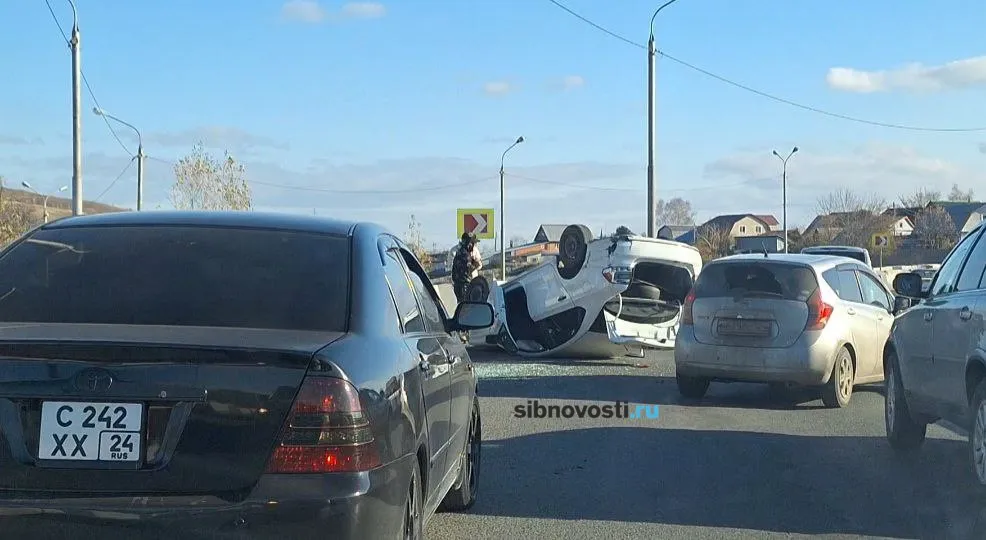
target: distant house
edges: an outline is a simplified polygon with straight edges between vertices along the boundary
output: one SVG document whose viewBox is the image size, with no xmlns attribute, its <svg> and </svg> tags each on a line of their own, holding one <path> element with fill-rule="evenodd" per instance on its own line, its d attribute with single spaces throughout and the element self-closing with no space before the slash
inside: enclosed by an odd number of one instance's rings
<svg viewBox="0 0 986 540">
<path fill-rule="evenodd" d="M 769 214 L 767 215 L 755 215 L 755 217 L 766 223 L 769 228 L 769 231 L 782 231 L 782 226 L 774 216 Z"/>
<path fill-rule="evenodd" d="M 656 234 L 657 238 L 672 240 L 677 240 L 681 237 L 693 231 L 697 227 L 694 225 L 663 225 L 658 229 Z"/>
<path fill-rule="evenodd" d="M 870 223 L 876 215 L 867 210 L 862 210 L 853 212 L 835 212 L 828 214 L 816 216 L 804 231 L 802 235 L 806 237 L 817 235 L 823 237 L 832 238 L 842 233 L 845 226 L 849 223 Z"/>
<path fill-rule="evenodd" d="M 733 214 L 731 215 L 723 215 L 717 216 L 702 224 L 698 229 L 700 231 L 715 227 L 727 231 L 731 237 L 747 236 L 763 234 L 772 230 L 770 225 L 762 219 L 752 214 Z"/>
<path fill-rule="evenodd" d="M 542 224 L 539 228 L 532 242 L 538 244 L 543 243 L 558 243 L 564 230 L 568 225 L 550 224 Z"/>
<path fill-rule="evenodd" d="M 779 253 L 784 251 L 784 246 L 783 233 L 770 232 L 759 235 L 747 236 L 739 236 L 735 238 L 735 244 L 734 251 L 738 253 L 745 253 L 747 252 L 760 253 L 765 251 L 769 253 Z"/>
<path fill-rule="evenodd" d="M 916 216 L 923 208 L 891 208 L 884 211 L 882 215 L 890 217 L 895 219 L 892 225 L 893 235 L 899 237 L 909 236 L 913 233 L 914 227 L 914 221 Z"/>
<path fill-rule="evenodd" d="M 937 206 L 942 208 L 951 218 L 956 227 L 956 231 L 963 235 L 969 232 L 976 226 L 983 221 L 986 216 L 986 203 L 980 202 L 942 202 L 936 201 L 928 204 L 928 206 Z"/>
</svg>

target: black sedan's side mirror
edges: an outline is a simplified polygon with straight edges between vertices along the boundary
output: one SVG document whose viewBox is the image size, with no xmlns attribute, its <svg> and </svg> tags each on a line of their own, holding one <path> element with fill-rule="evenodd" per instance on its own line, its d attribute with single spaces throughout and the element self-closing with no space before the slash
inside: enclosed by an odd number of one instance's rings
<svg viewBox="0 0 986 540">
<path fill-rule="evenodd" d="M 452 330 L 454 331 L 477 330 L 487 328 L 494 324 L 494 310 L 491 304 L 484 302 L 464 301 L 459 303 L 451 322 Z"/>
<path fill-rule="evenodd" d="M 894 299 L 893 314 L 895 315 L 905 311 L 910 308 L 914 305 L 913 299 L 905 296 L 896 296 Z"/>
<path fill-rule="evenodd" d="M 927 294 L 923 292 L 922 281 L 922 275 L 915 273 L 902 273 L 895 276 L 893 282 L 894 291 L 899 295 L 911 298 L 923 298 Z"/>
</svg>

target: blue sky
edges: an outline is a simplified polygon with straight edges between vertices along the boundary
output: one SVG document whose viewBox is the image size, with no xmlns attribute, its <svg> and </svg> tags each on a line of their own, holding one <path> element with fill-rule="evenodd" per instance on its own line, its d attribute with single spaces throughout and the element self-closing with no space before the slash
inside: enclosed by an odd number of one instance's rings
<svg viewBox="0 0 986 540">
<path fill-rule="evenodd" d="M 454 242 L 455 208 L 497 206 L 499 154 L 520 134 L 527 139 L 507 157 L 506 235 L 532 237 L 539 223 L 579 222 L 609 231 L 622 224 L 644 231 L 646 171 L 646 52 L 602 33 L 545 0 L 393 0 L 381 2 L 79 0 L 83 69 L 102 108 L 141 128 L 148 156 L 145 205 L 166 208 L 173 176 L 169 165 L 202 140 L 219 156 L 226 148 L 245 164 L 258 208 L 375 220 L 401 233 L 412 213 L 422 222 L 427 240 L 445 246 Z M 949 128 L 986 126 L 986 59 L 981 33 L 986 7 L 980 0 L 870 0 L 843 11 L 822 0 L 776 1 L 680 0 L 660 13 L 656 26 L 658 47 L 675 57 L 751 87 L 832 112 L 890 123 Z M 831 118 L 770 101 L 663 59 L 658 66 L 658 198 L 686 197 L 702 219 L 721 213 L 781 213 L 779 163 L 769 150 L 802 148 L 789 164 L 789 219 L 791 226 L 810 222 L 820 196 L 842 186 L 890 199 L 921 186 L 948 191 L 953 183 L 985 192 L 986 132 L 940 133 L 887 129 Z M 71 182 L 70 54 L 43 0 L 0 2 L 0 70 L 8 76 L 0 87 L 0 172 L 10 185 L 25 180 L 48 192 Z M 104 192 L 130 160 L 92 109 L 91 97 L 84 94 L 84 197 L 134 207 L 134 168 Z M 649 17 L 659 3 L 648 1 L 561 0 L 570 9 L 635 42 L 646 43 Z M 72 12 L 66 0 L 49 0 L 67 32 Z M 119 137 L 133 151 L 135 138 L 118 125 Z M 468 184 L 448 189 L 422 189 L 451 184 Z"/>
</svg>

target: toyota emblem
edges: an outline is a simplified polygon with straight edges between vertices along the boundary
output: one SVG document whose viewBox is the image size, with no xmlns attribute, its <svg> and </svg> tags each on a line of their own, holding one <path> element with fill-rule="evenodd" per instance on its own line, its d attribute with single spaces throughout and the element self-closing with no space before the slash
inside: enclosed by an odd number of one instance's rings
<svg viewBox="0 0 986 540">
<path fill-rule="evenodd" d="M 105 392 L 110 389 L 114 381 L 112 374 L 105 370 L 99 369 L 89 369 L 81 372 L 76 378 L 76 385 L 79 390 L 89 392 Z"/>
</svg>

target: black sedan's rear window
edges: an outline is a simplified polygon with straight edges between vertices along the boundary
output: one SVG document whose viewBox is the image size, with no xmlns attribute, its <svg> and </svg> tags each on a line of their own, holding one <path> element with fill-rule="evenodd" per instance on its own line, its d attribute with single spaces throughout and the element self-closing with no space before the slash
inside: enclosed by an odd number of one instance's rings
<svg viewBox="0 0 986 540">
<path fill-rule="evenodd" d="M 0 258 L 0 322 L 26 322 L 198 326 L 336 331 L 345 331 L 348 314 L 350 250 L 348 237 L 298 232 L 212 227 L 140 226 L 112 226 L 39 230 Z"/>
<path fill-rule="evenodd" d="M 749 296 L 764 297 L 774 297 L 789 300 L 806 301 L 818 286 L 814 273 L 809 267 L 784 263 L 763 261 L 765 262 L 735 262 L 710 264 L 701 271 L 695 290 L 696 298 Z"/>
</svg>

